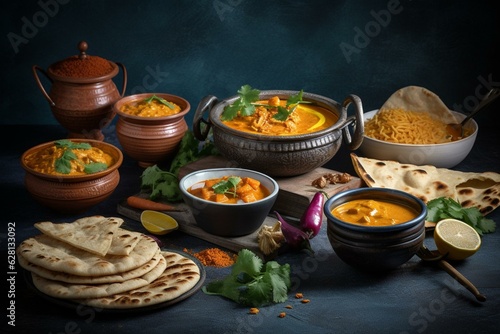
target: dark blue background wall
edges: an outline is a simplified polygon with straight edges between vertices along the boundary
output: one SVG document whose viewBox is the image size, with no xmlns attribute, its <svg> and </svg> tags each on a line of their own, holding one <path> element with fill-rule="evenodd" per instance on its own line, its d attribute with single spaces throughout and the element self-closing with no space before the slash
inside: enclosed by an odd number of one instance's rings
<svg viewBox="0 0 500 334">
<path fill-rule="evenodd" d="M 3 5 L 0 22 L 2 34 L 1 122 L 7 124 L 56 124 L 48 105 L 36 85 L 30 69 L 35 64 L 45 68 L 56 61 L 77 53 L 76 45 L 81 39 L 89 43 L 88 53 L 123 63 L 128 71 L 128 94 L 145 90 L 177 94 L 189 100 L 194 109 L 203 96 L 210 94 L 223 98 L 234 95 L 241 85 L 249 84 L 258 89 L 302 89 L 341 101 L 347 94 L 354 93 L 361 97 L 366 111 L 378 108 L 395 90 L 407 85 L 421 85 L 437 93 L 450 108 L 469 111 L 491 82 L 500 82 L 499 65 L 500 18 L 493 1 L 420 1 L 416 0 L 350 1 L 317 0 L 307 1 L 210 0 L 206 1 L 113 1 L 42 0 L 38 1 L 13 1 Z M 498 111 L 498 107 L 491 107 L 479 119 L 486 120 Z"/>
</svg>

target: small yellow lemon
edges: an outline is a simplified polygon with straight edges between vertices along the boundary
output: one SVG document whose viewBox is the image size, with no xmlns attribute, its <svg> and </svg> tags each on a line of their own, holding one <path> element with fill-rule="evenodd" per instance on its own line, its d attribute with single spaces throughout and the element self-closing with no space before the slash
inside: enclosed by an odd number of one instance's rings
<svg viewBox="0 0 500 334">
<path fill-rule="evenodd" d="M 163 235 L 168 233 L 178 228 L 178 224 L 176 220 L 172 217 L 163 213 L 151 210 L 146 210 L 142 212 L 140 219 L 143 226 L 147 231 L 153 234 L 158 235 Z"/>
<path fill-rule="evenodd" d="M 448 254 L 446 258 L 453 260 L 462 260 L 476 253 L 479 249 L 481 245 L 481 237 L 474 228 L 462 221 L 454 219 L 445 219 L 438 222 L 434 231 L 434 238 L 437 248 L 441 254 Z"/>
</svg>

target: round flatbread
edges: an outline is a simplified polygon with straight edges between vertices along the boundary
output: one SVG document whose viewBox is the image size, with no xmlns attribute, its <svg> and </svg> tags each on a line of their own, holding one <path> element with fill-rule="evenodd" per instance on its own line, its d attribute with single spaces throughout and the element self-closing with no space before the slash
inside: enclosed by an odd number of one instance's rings
<svg viewBox="0 0 500 334">
<path fill-rule="evenodd" d="M 441 197 L 446 197 L 454 199 L 464 207 L 477 207 L 483 215 L 490 213 L 500 205 L 500 174 L 493 172 L 464 172 L 426 165 L 421 166 L 409 164 L 404 164 L 394 161 L 382 160 L 360 157 L 351 152 L 352 161 L 355 170 L 359 177 L 370 187 L 381 187 L 402 190 L 419 198 L 426 203 L 431 200 Z"/>
<path fill-rule="evenodd" d="M 446 124 L 457 123 L 457 119 L 453 114 L 437 95 L 425 88 L 418 86 L 408 86 L 398 90 L 391 95 L 388 99 L 378 110 L 391 109 L 401 109 L 409 111 L 422 112 L 427 112 L 435 116 Z"/>
<path fill-rule="evenodd" d="M 105 217 L 97 215 L 96 216 L 84 217 L 77 220 L 71 223 L 55 223 L 46 221 L 35 223 L 34 226 L 43 233 L 51 237 L 67 243 L 77 248 L 102 256 L 106 255 L 111 245 L 114 234 L 123 222 L 123 219 L 114 217 Z"/>
<path fill-rule="evenodd" d="M 94 307 L 102 308 L 123 309 L 135 308 L 148 306 L 172 300 L 187 292 L 195 286 L 201 278 L 200 273 L 200 269 L 193 260 L 178 253 L 163 251 L 162 254 L 167 262 L 167 269 L 153 282 L 141 288 L 107 297 L 99 298 L 74 300 L 75 302 L 80 303 Z"/>
<path fill-rule="evenodd" d="M 141 233 L 135 232 L 120 228 L 118 228 L 114 233 L 112 241 L 110 246 L 106 254 L 109 255 L 129 255 L 131 251 L 135 248 L 140 239 Z"/>
<path fill-rule="evenodd" d="M 52 280 L 75 284 L 93 284 L 116 283 L 124 282 L 124 281 L 142 276 L 153 269 L 160 261 L 163 257 L 158 250 L 158 253 L 148 262 L 144 265 L 126 272 L 102 276 L 80 276 L 68 274 L 66 273 L 53 271 L 42 267 L 29 262 L 22 256 L 17 257 L 19 263 L 21 267 L 44 278 Z"/>
<path fill-rule="evenodd" d="M 32 272 L 32 277 L 33 283 L 38 290 L 52 297 L 65 299 L 88 298 L 96 298 L 110 296 L 134 289 L 140 288 L 152 282 L 160 276 L 165 270 L 167 266 L 166 260 L 162 257 L 156 266 L 150 271 L 140 277 L 134 278 L 118 283 L 92 284 L 75 284 L 57 281 L 44 278 Z"/>
<path fill-rule="evenodd" d="M 23 257 L 29 262 L 49 270 L 81 276 L 96 276 L 111 275 L 128 271 L 139 267 L 151 260 L 158 251 L 159 247 L 155 240 L 147 236 L 142 234 L 139 241 L 129 255 L 112 255 L 100 256 L 80 249 L 72 246 L 66 243 L 43 234 L 28 239 L 22 242 L 17 249 L 17 255 Z"/>
</svg>

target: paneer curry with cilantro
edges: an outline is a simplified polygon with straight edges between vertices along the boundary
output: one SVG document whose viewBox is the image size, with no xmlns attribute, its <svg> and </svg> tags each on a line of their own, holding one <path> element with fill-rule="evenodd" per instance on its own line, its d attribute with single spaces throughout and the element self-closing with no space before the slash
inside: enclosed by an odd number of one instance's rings
<svg viewBox="0 0 500 334">
<path fill-rule="evenodd" d="M 35 171 L 41 173 L 53 175 L 84 175 L 99 172 L 106 169 L 114 163 L 113 157 L 100 149 L 92 146 L 88 143 L 80 142 L 74 142 L 70 140 L 63 139 L 54 142 L 54 145 L 32 154 L 25 157 L 26 165 Z"/>
<path fill-rule="evenodd" d="M 227 204 L 246 203 L 254 202 L 267 197 L 270 193 L 268 189 L 261 184 L 261 182 L 253 178 L 248 177 L 228 176 L 205 180 L 197 183 L 190 187 L 188 190 L 191 194 L 202 199 L 214 202 Z"/>
</svg>

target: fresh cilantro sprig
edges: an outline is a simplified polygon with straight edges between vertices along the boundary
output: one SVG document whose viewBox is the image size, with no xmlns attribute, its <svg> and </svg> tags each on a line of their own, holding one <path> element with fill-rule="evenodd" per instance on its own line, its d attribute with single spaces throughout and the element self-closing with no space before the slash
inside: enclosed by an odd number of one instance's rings
<svg viewBox="0 0 500 334">
<path fill-rule="evenodd" d="M 143 172 L 141 176 L 141 188 L 151 190 L 150 199 L 154 200 L 161 198 L 174 202 L 182 199 L 181 192 L 178 184 L 179 182 L 178 175 L 180 168 L 203 157 L 211 155 L 217 155 L 218 151 L 210 140 L 200 143 L 194 136 L 193 131 L 186 131 L 182 139 L 177 153 L 171 163 L 169 170 L 162 170 L 159 166 L 155 165 L 147 167 Z"/>
<path fill-rule="evenodd" d="M 154 100 L 156 100 L 162 104 L 163 104 L 170 108 L 171 109 L 175 109 L 175 107 L 174 105 L 163 98 L 159 97 L 154 94 L 150 97 L 146 99 L 144 99 L 145 102 L 150 103 Z"/>
<path fill-rule="evenodd" d="M 236 197 L 236 189 L 237 185 L 241 182 L 241 177 L 232 176 L 227 179 L 228 180 L 223 180 L 213 185 L 212 188 L 216 194 L 229 194 L 233 196 L 234 197 Z"/>
<path fill-rule="evenodd" d="M 224 121 L 228 121 L 233 119 L 239 115 L 244 116 L 252 116 L 255 112 L 256 106 L 262 106 L 269 109 L 273 108 L 277 108 L 277 113 L 273 115 L 273 118 L 280 121 L 285 121 L 296 108 L 298 104 L 305 103 L 311 103 L 308 101 L 303 101 L 303 90 L 296 94 L 291 96 L 287 99 L 286 106 L 271 106 L 267 104 L 259 104 L 255 103 L 259 100 L 260 91 L 251 87 L 250 85 L 244 85 L 237 91 L 239 98 L 233 103 L 225 107 L 221 115 L 221 119 Z"/>
<path fill-rule="evenodd" d="M 491 219 L 485 218 L 481 213 L 477 207 L 462 208 L 461 204 L 450 198 L 441 197 L 432 200 L 427 203 L 428 214 L 426 220 L 432 222 L 437 222 L 443 219 L 451 218 L 463 221 L 464 222 L 471 226 L 481 235 L 488 233 L 494 232 L 496 228 L 496 223 Z"/>
<path fill-rule="evenodd" d="M 211 282 L 202 288 L 203 292 L 210 295 L 219 295 L 230 299 L 242 305 L 256 307 L 275 303 L 281 303 L 287 301 L 287 294 L 291 286 L 290 271 L 290 264 L 281 265 L 275 261 L 269 261 L 265 263 L 258 256 L 248 249 L 242 249 L 239 253 L 236 261 L 231 269 L 231 273 L 222 280 L 216 280 Z"/>
<path fill-rule="evenodd" d="M 91 149 L 92 147 L 89 143 L 85 143 L 81 142 L 77 143 L 67 139 L 63 139 L 55 142 L 56 148 L 60 148 L 64 150 L 61 156 L 55 160 L 55 168 L 57 172 L 64 174 L 68 174 L 72 171 L 71 162 L 74 161 L 82 165 L 86 174 L 92 174 L 104 170 L 108 167 L 105 163 L 96 162 L 85 164 L 79 160 L 77 156 L 73 151 L 73 149 Z"/>
</svg>

